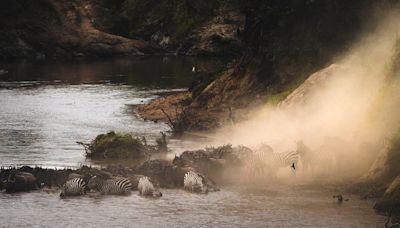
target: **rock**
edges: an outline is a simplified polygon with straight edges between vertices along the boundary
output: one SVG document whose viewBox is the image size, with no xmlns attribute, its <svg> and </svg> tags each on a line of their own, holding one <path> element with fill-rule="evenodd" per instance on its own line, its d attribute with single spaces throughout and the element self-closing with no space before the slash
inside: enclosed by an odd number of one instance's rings
<svg viewBox="0 0 400 228">
<path fill-rule="evenodd" d="M 168 48 L 171 43 L 171 41 L 170 37 L 166 35 L 161 32 L 157 32 L 153 34 L 150 39 L 151 41 L 156 43 L 162 47 L 164 48 Z"/>
<path fill-rule="evenodd" d="M 333 195 L 333 198 L 337 200 L 335 201 L 339 204 L 343 203 L 343 201 L 349 201 L 348 197 L 347 199 L 346 197 L 345 200 L 341 194 L 337 195 Z"/>
<path fill-rule="evenodd" d="M 244 29 L 245 16 L 237 10 L 229 9 L 223 7 L 219 11 L 216 16 L 205 22 L 200 28 L 196 30 L 183 42 L 178 50 L 178 53 L 186 55 L 197 55 L 220 56 L 239 56 L 242 52 L 243 49 L 240 34 L 237 32 Z"/>
<path fill-rule="evenodd" d="M 378 200 L 374 206 L 374 209 L 378 211 L 384 211 L 397 210 L 397 212 L 400 208 L 400 176 L 399 176 L 394 179 L 394 180 L 389 186 L 386 190 L 383 196 Z"/>
<path fill-rule="evenodd" d="M 397 162 L 400 160 L 400 135 L 399 133 L 391 140 L 386 141 L 383 147 L 379 152 L 377 157 L 368 172 L 362 178 L 364 182 L 372 182 L 386 184 L 386 187 L 398 175 L 400 174 L 400 168 Z"/>
<path fill-rule="evenodd" d="M 313 93 L 319 89 L 324 87 L 333 77 L 340 75 L 348 75 L 347 71 L 350 69 L 336 64 L 333 64 L 328 67 L 314 73 L 310 76 L 296 89 L 292 92 L 282 101 L 278 105 L 278 107 L 283 108 L 289 108 L 297 106 L 303 106 L 308 103 L 309 99 L 312 97 Z"/>
<path fill-rule="evenodd" d="M 131 39 L 105 32 L 99 28 L 96 17 L 100 17 L 95 12 L 99 4 L 92 1 L 63 1 L 43 0 L 40 4 L 26 3 L 20 0 L 13 1 L 4 1 L 0 3 L 0 7 L 5 11 L 0 16 L 1 25 L 0 30 L 2 34 L 0 38 L 0 59 L 21 58 L 31 58 L 41 60 L 47 57 L 72 57 L 76 56 L 83 57 L 140 55 L 148 54 L 163 53 L 161 48 L 141 40 Z M 14 17 L 17 13 L 20 17 Z"/>
</svg>

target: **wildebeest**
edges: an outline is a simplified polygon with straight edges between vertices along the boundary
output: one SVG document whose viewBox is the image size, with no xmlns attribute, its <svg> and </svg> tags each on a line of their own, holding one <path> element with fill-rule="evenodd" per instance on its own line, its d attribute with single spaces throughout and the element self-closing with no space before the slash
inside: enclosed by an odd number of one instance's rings
<svg viewBox="0 0 400 228">
<path fill-rule="evenodd" d="M 7 180 L 4 182 L 5 188 L 7 193 L 26 191 L 38 189 L 37 178 L 31 173 L 27 172 L 23 172 L 16 170 L 14 170 L 10 172 L 10 173 Z"/>
</svg>

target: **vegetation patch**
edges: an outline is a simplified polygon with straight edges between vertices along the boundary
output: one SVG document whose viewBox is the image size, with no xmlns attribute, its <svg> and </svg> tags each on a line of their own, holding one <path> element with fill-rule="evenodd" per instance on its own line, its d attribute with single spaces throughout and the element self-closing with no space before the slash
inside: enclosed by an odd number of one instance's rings
<svg viewBox="0 0 400 228">
<path fill-rule="evenodd" d="M 114 159 L 133 158 L 144 158 L 147 154 L 147 150 L 145 145 L 140 139 L 133 137 L 129 134 L 119 133 L 112 131 L 105 134 L 101 134 L 96 137 L 90 144 L 86 153 L 87 157 L 94 158 L 110 158 Z"/>
<path fill-rule="evenodd" d="M 161 132 L 161 137 L 156 140 L 156 145 L 151 145 L 147 144 L 145 137 L 141 138 L 135 137 L 130 134 L 124 133 L 116 133 L 113 131 L 107 132 L 109 133 L 99 135 L 89 144 L 78 142 L 77 143 L 84 146 L 86 153 L 86 157 L 96 159 L 137 159 L 146 158 L 155 153 L 164 153 L 168 151 L 167 142 L 167 137 L 165 133 Z"/>
</svg>

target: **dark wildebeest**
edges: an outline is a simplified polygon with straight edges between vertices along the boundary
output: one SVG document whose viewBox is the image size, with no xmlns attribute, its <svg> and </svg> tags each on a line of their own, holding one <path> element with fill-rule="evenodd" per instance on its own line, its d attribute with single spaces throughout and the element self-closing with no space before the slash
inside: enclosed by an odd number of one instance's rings
<svg viewBox="0 0 400 228">
<path fill-rule="evenodd" d="M 27 172 L 23 172 L 16 170 L 12 170 L 14 171 L 11 171 L 5 183 L 5 188 L 7 193 L 17 192 L 26 191 L 37 189 L 38 189 L 37 180 L 35 176 L 31 173 Z"/>
</svg>

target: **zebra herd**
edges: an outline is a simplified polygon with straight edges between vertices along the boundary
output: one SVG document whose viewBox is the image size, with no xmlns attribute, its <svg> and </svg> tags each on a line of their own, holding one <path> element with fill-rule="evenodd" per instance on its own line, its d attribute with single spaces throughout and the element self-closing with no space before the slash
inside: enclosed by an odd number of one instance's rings
<svg viewBox="0 0 400 228">
<path fill-rule="evenodd" d="M 294 174 L 298 168 L 300 161 L 301 161 L 304 167 L 304 158 L 308 155 L 310 150 L 303 144 L 300 140 L 297 144 L 297 149 L 281 152 L 275 152 L 269 145 L 263 144 L 258 150 L 252 151 L 249 155 L 245 160 L 245 169 L 247 173 L 247 177 L 249 181 L 255 181 L 260 178 L 269 177 L 276 178 L 277 173 L 280 168 L 289 168 Z"/>
<path fill-rule="evenodd" d="M 85 195 L 88 191 L 92 190 L 98 192 L 103 195 L 126 195 L 130 194 L 133 188 L 133 184 L 128 178 L 120 177 L 116 177 L 106 178 L 98 176 L 94 176 L 90 178 L 87 184 L 82 177 L 75 177 L 74 175 L 62 185 L 61 190 L 60 197 L 77 196 L 81 195 Z M 208 190 L 205 178 L 200 174 L 194 171 L 190 171 L 185 174 L 183 179 L 184 185 L 184 189 L 190 192 L 199 193 L 208 193 Z M 146 176 L 144 176 L 139 179 L 137 188 L 140 196 L 161 197 L 162 194 L 150 178 Z"/>
<path fill-rule="evenodd" d="M 105 195 L 111 194 L 112 195 L 122 195 L 129 194 L 132 188 L 132 184 L 130 180 L 126 178 L 115 178 L 107 179 L 98 176 L 94 176 L 90 178 L 87 185 L 83 178 L 79 177 L 72 178 L 64 183 L 61 189 L 60 197 L 74 196 L 83 195 L 89 190 L 93 190 Z"/>
</svg>

